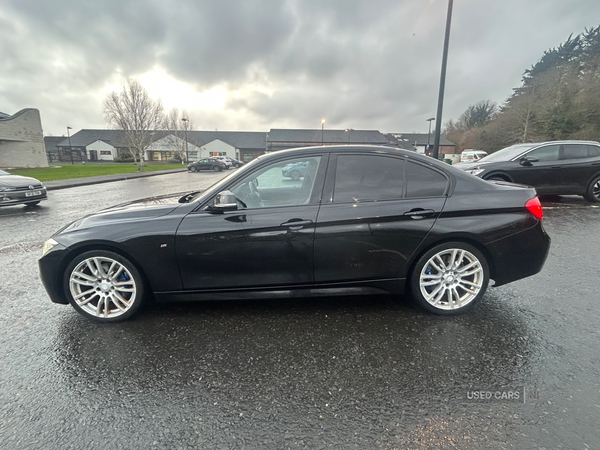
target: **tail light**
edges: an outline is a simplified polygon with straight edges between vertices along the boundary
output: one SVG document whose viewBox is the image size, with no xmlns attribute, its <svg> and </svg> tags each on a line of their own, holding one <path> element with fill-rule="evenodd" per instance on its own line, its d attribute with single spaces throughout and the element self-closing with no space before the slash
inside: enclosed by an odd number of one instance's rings
<svg viewBox="0 0 600 450">
<path fill-rule="evenodd" d="M 535 197 L 526 202 L 525 206 L 530 213 L 535 217 L 540 220 L 544 219 L 543 218 L 543 209 L 538 197 Z"/>
</svg>

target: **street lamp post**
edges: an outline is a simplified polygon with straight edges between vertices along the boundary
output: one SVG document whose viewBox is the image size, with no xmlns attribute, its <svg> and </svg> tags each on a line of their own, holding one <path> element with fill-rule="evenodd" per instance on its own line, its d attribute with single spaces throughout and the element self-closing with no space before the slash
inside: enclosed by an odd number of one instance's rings
<svg viewBox="0 0 600 450">
<path fill-rule="evenodd" d="M 325 119 L 323 119 L 321 120 L 322 130 L 322 145 L 324 145 L 324 127 Z"/>
<path fill-rule="evenodd" d="M 452 12 L 453 0 L 448 0 L 448 6 L 445 35 L 441 71 L 439 92 L 437 113 L 436 116 L 436 124 L 434 141 L 433 156 L 437 160 L 439 155 L 439 150 L 441 130 L 442 113 L 445 83 L 448 52 L 450 32 Z"/>
<path fill-rule="evenodd" d="M 183 123 L 184 122 L 185 136 L 185 140 L 186 160 L 186 164 L 189 164 L 188 142 L 188 140 L 187 129 L 189 120 L 186 118 L 182 118 Z"/>
<path fill-rule="evenodd" d="M 72 150 L 73 152 L 70 135 L 70 131 L 68 131 L 72 129 L 72 127 L 68 126 L 67 125 L 67 130 L 69 143 L 70 155 L 71 162 L 72 166 L 74 164 Z"/>
<path fill-rule="evenodd" d="M 430 146 L 430 142 L 431 126 L 431 121 L 435 120 L 435 118 L 433 117 L 426 120 L 429 122 L 428 140 L 427 143 L 426 154 L 429 150 Z"/>
</svg>

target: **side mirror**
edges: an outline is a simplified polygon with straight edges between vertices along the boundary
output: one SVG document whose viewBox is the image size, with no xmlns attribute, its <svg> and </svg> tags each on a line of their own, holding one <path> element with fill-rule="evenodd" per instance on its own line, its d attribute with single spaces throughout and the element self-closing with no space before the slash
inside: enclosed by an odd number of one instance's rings
<svg viewBox="0 0 600 450">
<path fill-rule="evenodd" d="M 539 160 L 538 158 L 529 156 L 524 156 L 526 157 L 521 158 L 520 163 L 521 165 L 526 166 L 531 166 L 533 162 L 538 162 Z"/>
<path fill-rule="evenodd" d="M 237 201 L 235 195 L 231 191 L 227 190 L 221 192 L 216 195 L 215 199 L 214 204 L 208 208 L 208 211 L 214 212 L 218 212 L 233 211 L 237 210 Z"/>
</svg>

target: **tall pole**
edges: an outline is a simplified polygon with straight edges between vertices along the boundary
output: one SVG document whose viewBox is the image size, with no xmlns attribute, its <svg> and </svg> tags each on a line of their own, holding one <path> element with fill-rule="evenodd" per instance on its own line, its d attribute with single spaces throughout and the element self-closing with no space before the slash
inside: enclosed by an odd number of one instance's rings
<svg viewBox="0 0 600 450">
<path fill-rule="evenodd" d="M 453 0 L 449 0 L 448 4 L 448 8 L 444 44 L 443 55 L 441 72 L 439 93 L 435 133 L 433 153 L 433 158 L 438 159 L 439 155 L 439 149 L 441 129 L 443 102 L 445 82 L 448 50 L 452 12 Z"/>
<path fill-rule="evenodd" d="M 430 144 L 431 124 L 431 120 L 432 121 L 436 119 L 432 117 L 432 118 L 427 119 L 427 120 L 429 123 L 428 139 L 427 143 L 426 154 L 429 150 Z"/>
<path fill-rule="evenodd" d="M 322 145 L 324 145 L 324 127 L 325 119 L 323 119 L 321 120 L 322 130 Z"/>
<path fill-rule="evenodd" d="M 183 123 L 184 121 L 185 135 L 185 142 L 186 160 L 186 164 L 189 164 L 188 142 L 188 138 L 187 129 L 189 120 L 186 118 L 182 118 Z"/>
<path fill-rule="evenodd" d="M 72 151 L 73 151 L 71 143 L 70 131 L 68 131 L 72 129 L 72 127 L 68 126 L 67 125 L 67 130 L 69 143 L 70 153 L 71 164 L 73 165 L 74 164 Z"/>
</svg>

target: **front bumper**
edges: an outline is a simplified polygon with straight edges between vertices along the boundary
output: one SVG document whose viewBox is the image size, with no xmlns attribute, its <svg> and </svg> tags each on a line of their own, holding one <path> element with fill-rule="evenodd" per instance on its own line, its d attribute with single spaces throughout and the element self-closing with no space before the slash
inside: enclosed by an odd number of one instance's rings
<svg viewBox="0 0 600 450">
<path fill-rule="evenodd" d="M 18 204 L 26 204 L 36 202 L 43 200 L 47 200 L 47 189 L 45 187 L 33 190 L 4 191 L 0 192 L 0 206 L 6 206 Z M 26 194 L 36 193 L 39 192 L 39 194 L 35 195 L 28 195 Z"/>
<path fill-rule="evenodd" d="M 38 264 L 41 280 L 52 302 L 62 304 L 69 304 L 64 294 L 63 287 L 63 280 L 65 263 L 69 250 L 61 244 L 58 244 L 42 257 L 38 260 Z"/>
</svg>

